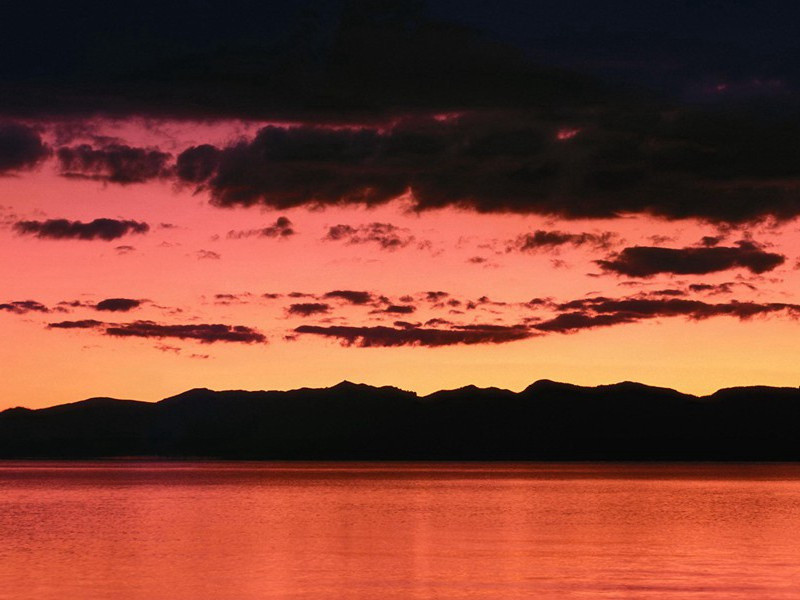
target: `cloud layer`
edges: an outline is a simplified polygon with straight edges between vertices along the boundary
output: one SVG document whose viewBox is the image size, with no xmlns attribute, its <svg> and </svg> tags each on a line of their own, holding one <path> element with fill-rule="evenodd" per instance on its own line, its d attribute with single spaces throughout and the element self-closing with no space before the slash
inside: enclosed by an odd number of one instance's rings
<svg viewBox="0 0 800 600">
<path fill-rule="evenodd" d="M 784 303 L 765 303 L 747 302 L 707 303 L 702 301 L 677 298 L 648 299 L 639 297 L 618 299 L 595 297 L 587 299 L 575 300 L 559 305 L 560 314 L 551 319 L 533 324 L 533 328 L 543 332 L 572 333 L 583 330 L 629 323 L 662 317 L 671 317 L 682 316 L 695 320 L 702 320 L 714 317 L 729 316 L 744 320 L 755 317 L 778 313 L 787 314 L 795 319 L 800 317 L 800 305 Z"/>
<path fill-rule="evenodd" d="M 11 171 L 32 168 L 49 155 L 49 150 L 35 130 L 22 124 L 0 122 L 0 174 Z"/>
<path fill-rule="evenodd" d="M 266 227 L 257 229 L 239 230 L 233 230 L 228 232 L 227 237 L 230 239 L 240 239 L 253 237 L 270 238 L 277 238 L 286 239 L 297 234 L 291 221 L 286 216 L 282 216 L 277 219 L 275 223 Z"/>
<path fill-rule="evenodd" d="M 62 147 L 58 149 L 57 154 L 62 174 L 68 176 L 102 180 L 119 184 L 143 183 L 149 180 L 164 177 L 169 173 L 167 168 L 171 154 L 154 149 L 149 149 L 134 147 L 122 144 L 113 144 L 97 149 L 85 144 L 73 147 Z"/>
<path fill-rule="evenodd" d="M 95 308 L 100 311 L 121 312 L 126 312 L 141 306 L 141 300 L 123 298 L 109 298 L 96 303 Z"/>
<path fill-rule="evenodd" d="M 647 110 L 642 114 L 581 117 L 580 132 L 569 138 L 558 137 L 564 123 L 535 111 L 511 112 L 472 111 L 445 119 L 422 117 L 398 119 L 384 127 L 330 128 L 309 124 L 287 128 L 268 125 L 253 138 L 224 148 L 193 147 L 178 156 L 178 162 L 194 165 L 177 171 L 186 182 L 208 191 L 217 206 L 246 206 L 260 204 L 274 208 L 352 204 L 375 206 L 409 193 L 417 210 L 454 206 L 482 212 L 517 212 L 573 218 L 613 218 L 632 213 L 646 213 L 672 219 L 690 218 L 736 223 L 767 218 L 785 219 L 800 215 L 800 204 L 792 181 L 798 174 L 800 127 L 789 124 L 758 124 L 741 118 L 713 115 L 703 118 L 684 109 L 669 117 Z M 554 235 L 535 234 L 529 242 L 535 246 L 559 241 Z M 604 243 L 603 238 L 576 237 L 561 243 Z M 340 235 L 359 234 L 344 229 Z"/>
<path fill-rule="evenodd" d="M 121 337 L 164 338 L 171 338 L 195 340 L 202 343 L 225 342 L 260 343 L 266 343 L 266 337 L 259 332 L 249 327 L 218 324 L 165 325 L 149 321 L 137 321 L 130 323 L 108 326 L 105 330 L 106 335 Z"/>
<path fill-rule="evenodd" d="M 549 250 L 567 245 L 575 247 L 588 246 L 595 248 L 606 249 L 610 247 L 616 236 L 613 232 L 593 233 L 572 233 L 554 230 L 536 230 L 536 231 L 518 236 L 516 240 L 509 244 L 508 250 L 516 250 L 524 252 L 534 252 L 542 249 Z"/>
<path fill-rule="evenodd" d="M 717 246 L 707 247 L 671 248 L 639 246 L 625 248 L 611 259 L 595 261 L 606 271 L 631 277 L 649 277 L 662 273 L 669 273 L 685 275 L 698 275 L 738 268 L 744 268 L 755 274 L 771 271 L 785 262 L 786 257 L 777 253 L 768 252 L 750 241 L 739 241 L 736 246 L 730 247 Z"/>
<path fill-rule="evenodd" d="M 27 300 L 23 301 L 14 301 L 0 304 L 0 311 L 5 311 L 16 314 L 25 314 L 29 312 L 40 312 L 45 313 L 50 312 L 48 308 L 39 302 L 31 300 Z"/>
<path fill-rule="evenodd" d="M 44 239 L 62 240 L 66 239 L 87 240 L 98 240 L 110 241 L 128 234 L 143 234 L 148 232 L 150 228 L 147 223 L 130 220 L 99 218 L 90 222 L 72 221 L 65 219 L 52 219 L 43 221 L 29 220 L 16 222 L 13 227 L 16 232 L 21 235 L 29 235 Z"/>
<path fill-rule="evenodd" d="M 534 335 L 527 327 L 521 326 L 473 325 L 455 326 L 451 329 L 426 328 L 404 323 L 402 327 L 372 326 L 316 326 L 304 325 L 295 329 L 296 333 L 337 338 L 345 346 L 376 347 L 417 346 L 436 347 L 463 344 L 469 345 L 480 344 L 497 344 L 529 338 Z"/>
</svg>

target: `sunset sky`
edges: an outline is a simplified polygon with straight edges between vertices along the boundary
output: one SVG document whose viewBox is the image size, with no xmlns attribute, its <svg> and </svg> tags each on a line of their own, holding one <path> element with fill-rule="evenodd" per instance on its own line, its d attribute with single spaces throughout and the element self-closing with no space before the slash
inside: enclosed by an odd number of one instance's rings
<svg viewBox="0 0 800 600">
<path fill-rule="evenodd" d="M 798 385 L 800 340 L 800 50 L 793 32 L 800 10 L 796 4 L 647 3 L 631 2 L 406 2 L 372 0 L 354 2 L 234 2 L 221 14 L 205 3 L 177 5 L 26 2 L 8 10 L 0 29 L 4 61 L 0 70 L 0 353 L 4 387 L 0 406 L 46 406 L 96 396 L 156 400 L 197 386 L 218 389 L 285 389 L 331 385 L 344 379 L 423 392 L 472 384 L 518 390 L 541 378 L 588 385 L 633 380 L 699 394 L 734 385 Z"/>
</svg>

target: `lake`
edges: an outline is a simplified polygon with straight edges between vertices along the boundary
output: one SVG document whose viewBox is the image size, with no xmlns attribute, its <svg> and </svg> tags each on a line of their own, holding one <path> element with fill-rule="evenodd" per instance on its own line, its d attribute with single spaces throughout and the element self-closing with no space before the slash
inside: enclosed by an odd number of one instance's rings
<svg viewBox="0 0 800 600">
<path fill-rule="evenodd" d="M 70 462 L 4 461 L 0 463 L 0 598 L 285 599 L 570 599 L 797 599 L 800 595 L 800 465 L 724 465 L 392 463 L 287 463 L 126 461 Z"/>
</svg>

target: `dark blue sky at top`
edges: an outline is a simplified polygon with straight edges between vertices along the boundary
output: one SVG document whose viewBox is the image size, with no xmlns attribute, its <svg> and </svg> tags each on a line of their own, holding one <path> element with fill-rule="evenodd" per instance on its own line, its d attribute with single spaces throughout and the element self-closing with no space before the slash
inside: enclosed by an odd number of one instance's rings
<svg viewBox="0 0 800 600">
<path fill-rule="evenodd" d="M 671 50 L 678 59 L 702 58 L 693 55 L 696 47 L 717 45 L 736 50 L 741 54 L 728 56 L 731 69 L 742 57 L 774 59 L 779 54 L 798 51 L 797 24 L 800 19 L 800 3 L 789 0 L 762 2 L 739 2 L 671 0 L 543 0 L 428 0 L 422 3 L 428 15 L 438 20 L 462 23 L 522 48 L 541 49 L 542 42 L 558 40 L 559 49 L 591 59 L 590 39 L 627 40 Z M 6 55 L 4 69 L 11 63 L 36 71 L 72 58 L 102 42 L 123 53 L 127 44 L 141 46 L 151 42 L 166 45 L 198 46 L 275 39 L 294 24 L 305 3 L 296 1 L 257 1 L 253 0 L 170 2 L 143 0 L 136 2 L 34 1 L 5 4 L 0 22 L 3 44 L 9 50 L 16 46 L 18 52 Z M 342 1 L 306 2 L 335 25 Z M 411 6 L 414 0 L 398 3 Z"/>
<path fill-rule="evenodd" d="M 691 0 L 617 0 L 604 2 L 580 0 L 530 2 L 524 0 L 488 1 L 434 0 L 428 4 L 432 15 L 466 24 L 528 51 L 532 57 L 547 63 L 581 69 L 644 85 L 680 96 L 691 95 L 696 84 L 729 82 L 744 85 L 749 82 L 751 93 L 757 93 L 752 80 L 780 79 L 786 86 L 794 86 L 800 73 L 800 43 L 797 36 L 797 24 L 800 19 L 800 3 L 781 0 L 770 2 L 732 2 Z"/>
<path fill-rule="evenodd" d="M 275 47 L 291 52 L 304 45 L 323 60 L 347 10 L 369 12 L 376 19 L 413 15 L 428 22 L 456 24 L 472 29 L 484 37 L 516 49 L 539 65 L 554 66 L 610 82 L 646 89 L 679 101 L 722 102 L 728 100 L 789 98 L 800 86 L 800 50 L 795 27 L 800 18 L 800 3 L 788 0 L 765 2 L 738 2 L 671 0 L 544 0 L 403 0 L 300 0 L 264 1 L 248 0 L 173 2 L 142 0 L 136 2 L 56 1 L 31 0 L 5 4 L 0 22 L 0 78 L 8 83 L 92 81 L 114 82 L 115 77 L 122 78 L 153 71 L 153 66 L 199 56 L 200 72 L 220 54 L 244 67 L 275 59 Z M 707 93 L 719 84 L 728 84 L 724 94 Z M 279 68 L 289 72 L 296 66 L 292 59 Z"/>
<path fill-rule="evenodd" d="M 609 34 L 648 33 L 679 39 L 683 37 L 703 39 L 716 42 L 727 42 L 755 50 L 763 50 L 797 45 L 796 25 L 800 12 L 800 6 L 795 2 L 784 0 L 765 2 L 746 2 L 695 0 L 614 0 L 602 1 L 580 0 L 547 0 L 543 1 L 509 0 L 494 2 L 487 0 L 431 0 L 428 4 L 430 12 L 437 17 L 452 19 L 491 31 L 508 40 L 523 44 L 532 37 L 565 34 L 571 32 L 601 32 Z"/>
</svg>

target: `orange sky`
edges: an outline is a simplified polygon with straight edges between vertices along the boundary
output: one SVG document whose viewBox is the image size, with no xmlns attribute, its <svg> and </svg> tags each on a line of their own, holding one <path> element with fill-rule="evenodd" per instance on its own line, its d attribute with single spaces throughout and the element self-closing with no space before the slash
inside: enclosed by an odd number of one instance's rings
<svg viewBox="0 0 800 600">
<path fill-rule="evenodd" d="M 794 309 L 782 309 L 744 319 L 728 315 L 698 318 L 696 314 L 660 315 L 563 332 L 535 328 L 567 311 L 564 303 L 589 298 L 678 298 L 716 305 L 749 302 L 761 305 L 798 303 L 798 226 L 794 221 L 723 228 L 693 220 L 668 221 L 640 214 L 601 220 L 567 220 L 536 215 L 486 214 L 451 207 L 415 213 L 408 197 L 374 208 L 350 205 L 279 210 L 259 207 L 220 208 L 209 203 L 209 194 L 165 176 L 123 185 L 97 178 L 67 177 L 53 156 L 32 169 L 7 172 L 0 179 L 0 279 L 3 283 L 0 316 L 4 393 L 0 408 L 19 405 L 39 407 L 97 396 L 156 400 L 192 387 L 274 389 L 330 385 L 344 379 L 428 392 L 470 384 L 520 389 L 541 377 L 589 385 L 630 379 L 700 394 L 735 384 L 797 385 L 798 315 Z M 697 276 L 666 273 L 643 277 L 616 274 L 598 265 L 630 247 L 699 248 L 702 236 L 719 236 L 718 247 L 736 248 L 741 239 L 756 244 L 759 252 L 783 255 L 783 263 L 760 274 L 740 265 Z M 92 122 L 91 135 L 112 136 L 131 146 L 155 147 L 175 155 L 196 143 L 226 144 L 253 136 L 260 123 L 177 123 L 134 120 Z M 526 339 L 468 344 L 361 347 L 365 342 L 294 331 L 300 326 L 422 328 L 464 331 L 471 327 L 524 327 Z M 53 219 L 88 222 L 99 217 L 148 223 L 148 233 L 124 235 L 113 240 L 47 239 L 21 233 L 15 223 Z M 148 320 L 162 326 L 217 324 L 247 327 L 265 336 L 265 342 L 203 341 L 173 336 L 113 336 L 107 328 Z M 586 236 L 557 244 L 525 249 L 520 239 L 537 231 Z M 135 299 L 141 305 L 125 312 L 100 311 L 96 303 L 110 298 Z M 336 290 L 369 292 L 371 300 L 361 306 L 326 294 Z M 258 236 L 252 231 L 275 226 L 281 216 L 289 220 L 292 235 Z M 102 325 L 83 328 L 53 328 L 47 324 L 93 319 Z M 327 305 L 322 313 L 303 315 L 291 305 Z M 55 124 L 42 128 L 44 140 L 57 147 Z M 352 228 L 339 240 L 328 239 L 331 226 Z M 41 303 L 40 311 L 22 308 L 25 301 Z M 570 144 L 578 135 L 560 136 L 556 143 Z M 390 306 L 414 307 L 410 312 L 391 312 Z M 689 288 L 696 284 L 725 285 L 712 289 Z M 428 291 L 448 294 L 429 298 Z"/>
</svg>

